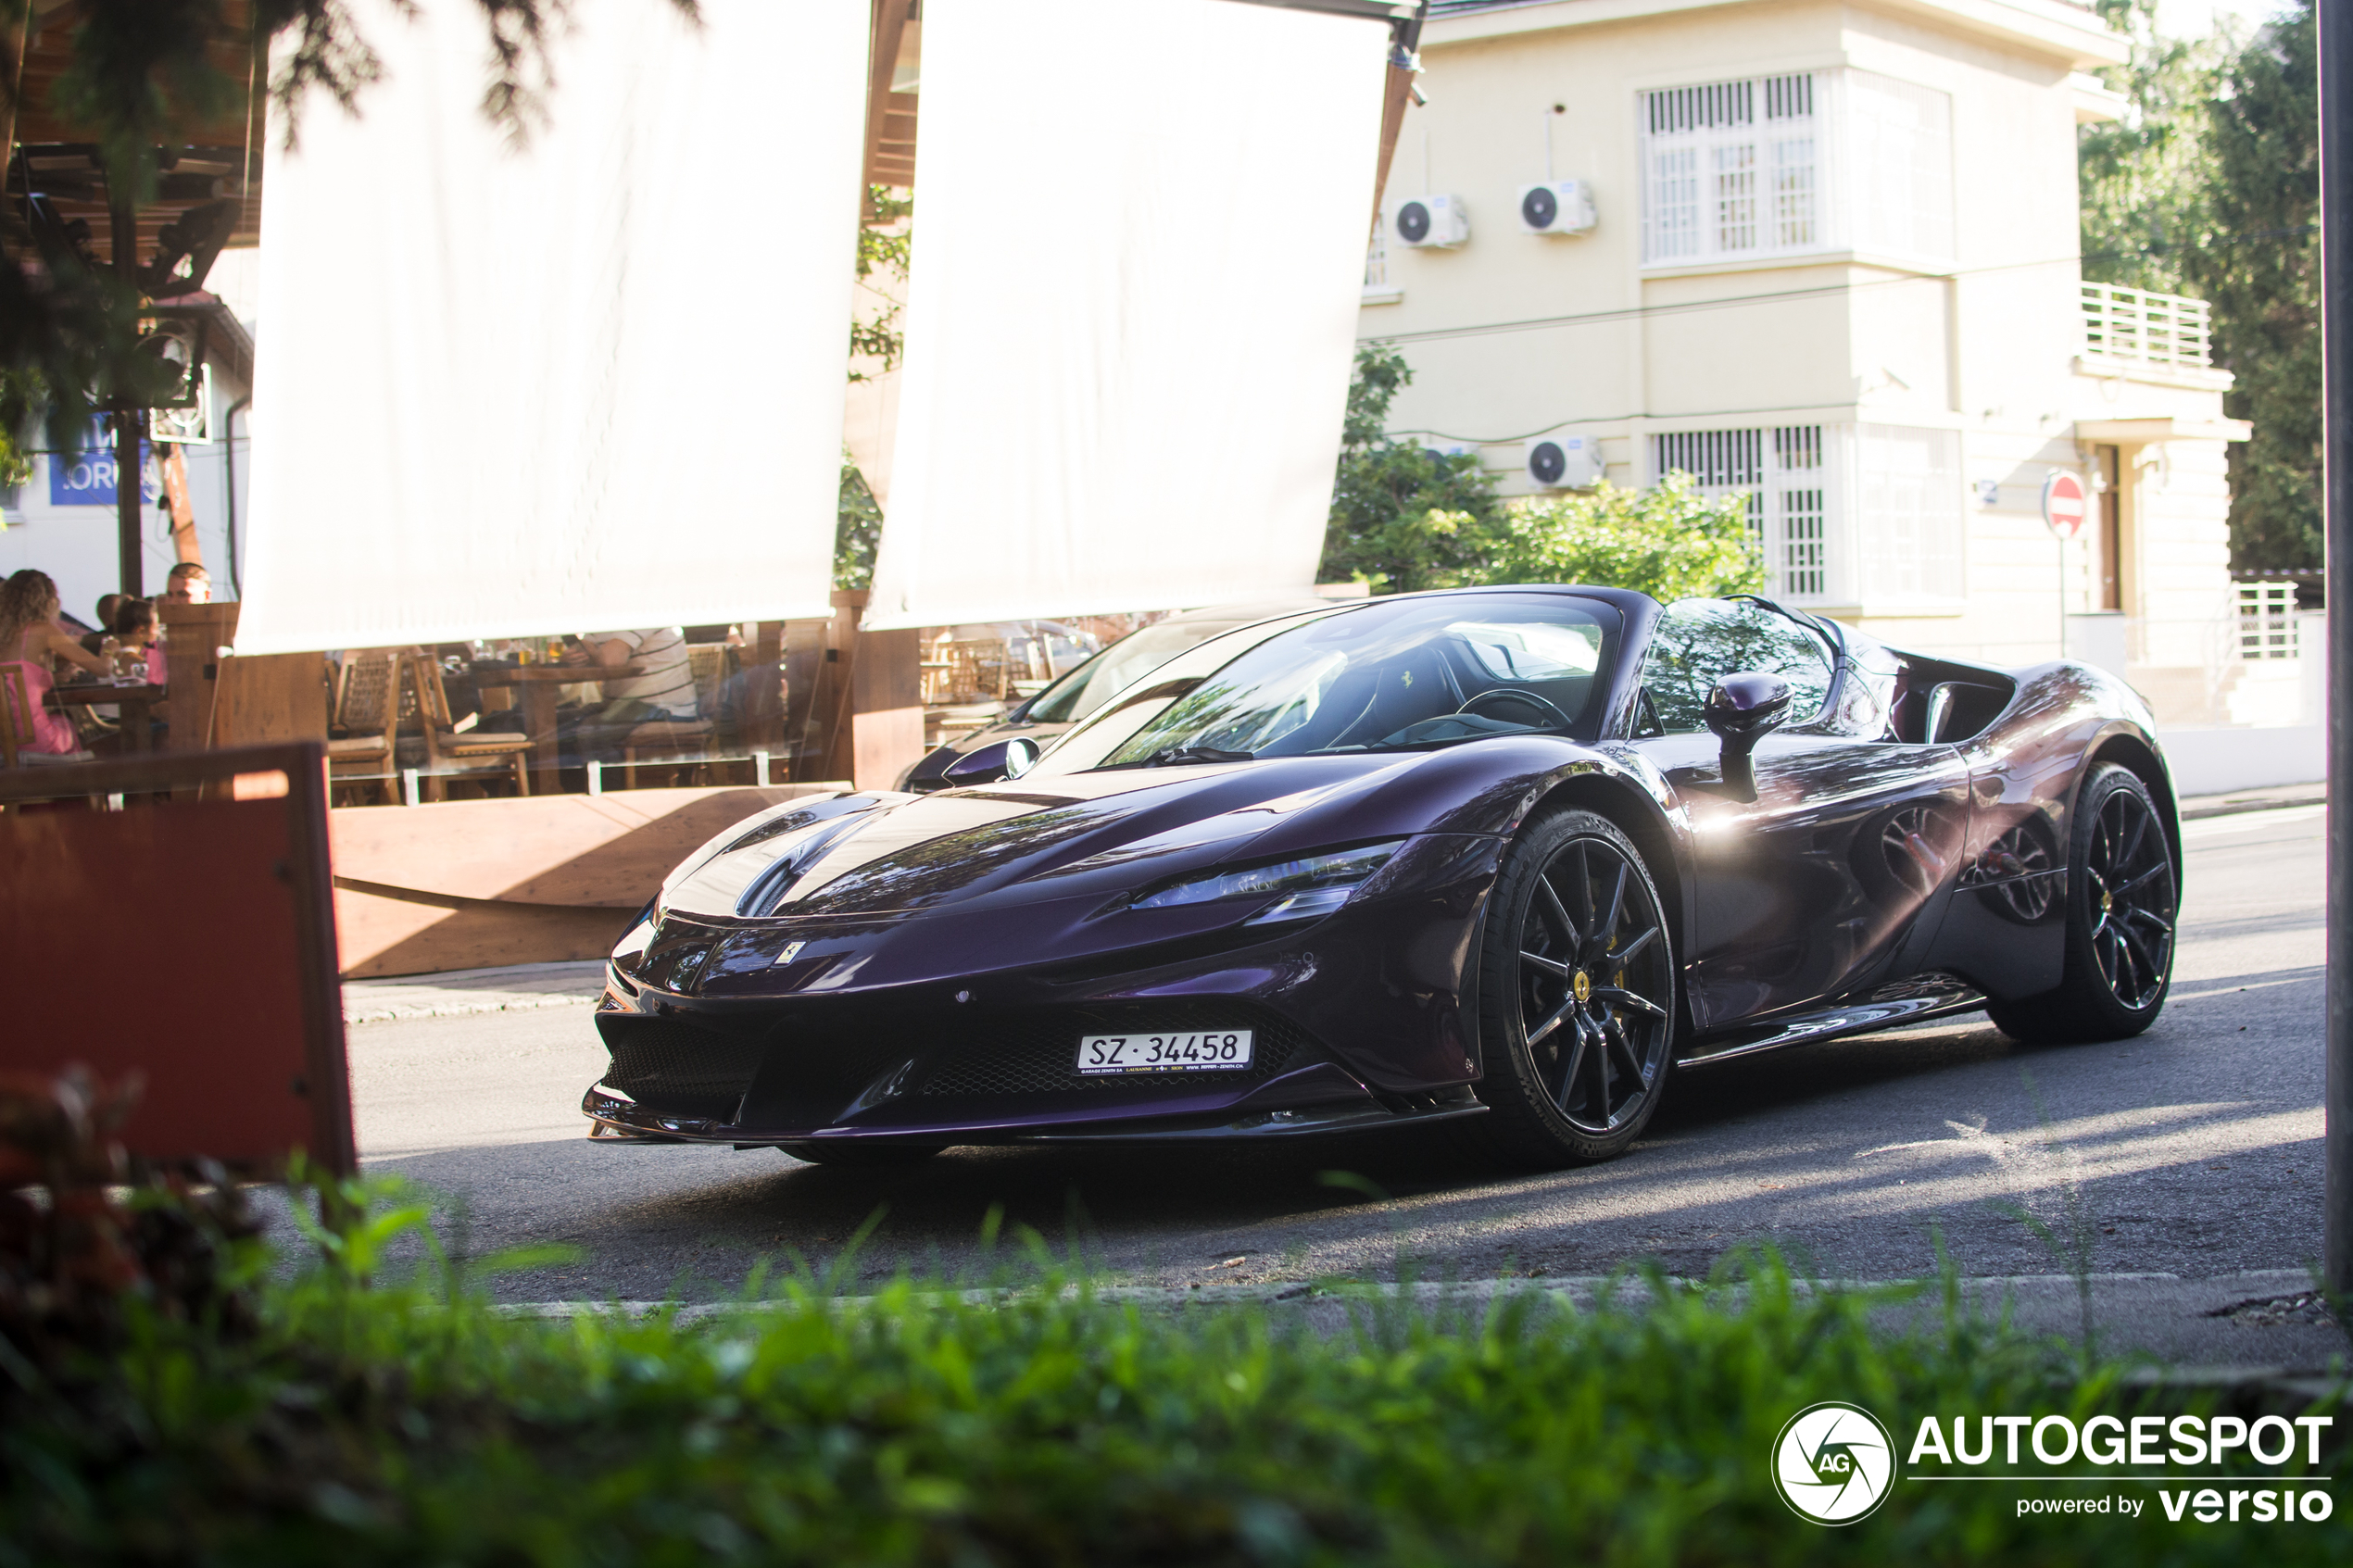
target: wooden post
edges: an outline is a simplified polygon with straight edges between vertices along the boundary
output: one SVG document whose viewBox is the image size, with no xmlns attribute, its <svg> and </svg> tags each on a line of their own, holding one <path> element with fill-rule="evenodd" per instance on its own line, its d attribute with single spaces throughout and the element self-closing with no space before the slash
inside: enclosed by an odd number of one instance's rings
<svg viewBox="0 0 2353 1568">
<path fill-rule="evenodd" d="M 782 624 L 785 646 L 783 661 L 790 702 L 782 721 L 781 738 L 792 752 L 791 771 L 786 776 L 797 782 L 815 782 L 821 779 L 823 716 L 830 711 L 823 701 L 828 621 L 796 621 Z"/>
<path fill-rule="evenodd" d="M 920 687 L 920 629 L 904 628 L 860 633 L 860 657 L 852 671 L 851 763 L 849 777 L 859 790 L 887 790 L 895 787 L 899 775 L 923 756 L 924 719 Z"/>
<path fill-rule="evenodd" d="M 837 590 L 830 596 L 835 613 L 824 628 L 824 642 L 813 701 L 816 733 L 814 747 L 807 755 L 812 771 L 795 777 L 814 780 L 851 778 L 850 695 L 859 646 L 857 624 L 868 597 L 867 592 Z"/>
<path fill-rule="evenodd" d="M 171 534 L 177 561 L 202 564 L 201 547 L 196 532 L 196 523 L 182 446 L 170 443 L 159 465 L 171 520 Z"/>
<path fill-rule="evenodd" d="M 1393 42 L 1387 81 L 1371 224 L 1377 229 L 1380 222 L 1385 189 L 1407 106 L 1412 99 L 1417 66 L 1418 39 L 1428 13 L 1428 0 L 1421 0 L 1413 19 L 1392 23 Z"/>
</svg>

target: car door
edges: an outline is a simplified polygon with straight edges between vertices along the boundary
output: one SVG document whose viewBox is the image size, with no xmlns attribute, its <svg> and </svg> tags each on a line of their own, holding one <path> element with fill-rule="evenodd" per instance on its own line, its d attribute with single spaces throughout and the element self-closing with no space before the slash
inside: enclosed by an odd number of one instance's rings
<svg viewBox="0 0 2353 1568">
<path fill-rule="evenodd" d="M 1925 952 L 1958 871 L 1969 810 L 1968 769 L 1957 748 L 1893 741 L 1865 671 L 1839 663 L 1837 646 L 1808 623 L 1756 600 L 1684 600 L 1667 608 L 1645 653 L 1642 722 L 1633 743 L 1665 772 L 1689 814 L 1693 848 L 1692 943 L 1683 966 L 1693 1024 L 1703 1033 L 1777 1012 L 1843 998 L 1909 973 Z M 1717 679 L 1742 671 L 1770 671 L 1791 683 L 1789 719 L 1755 747 L 1754 799 L 1723 785 L 1719 744 L 1702 723 L 1701 707 Z"/>
</svg>

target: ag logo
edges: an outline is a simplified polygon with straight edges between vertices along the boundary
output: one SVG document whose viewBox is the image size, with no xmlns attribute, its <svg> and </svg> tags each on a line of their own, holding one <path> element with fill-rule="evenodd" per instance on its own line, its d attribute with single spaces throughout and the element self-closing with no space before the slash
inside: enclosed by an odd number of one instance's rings
<svg viewBox="0 0 2353 1568">
<path fill-rule="evenodd" d="M 1785 1501 L 1803 1517 L 1823 1524 L 1843 1525 L 1867 1517 L 1883 1502 L 1894 1478 L 1894 1442 L 1886 1428 L 1870 1413 L 1853 1404 L 1829 1400 L 1802 1410 L 1783 1426 L 1774 1444 L 1772 1461 L 1775 1484 Z"/>
</svg>

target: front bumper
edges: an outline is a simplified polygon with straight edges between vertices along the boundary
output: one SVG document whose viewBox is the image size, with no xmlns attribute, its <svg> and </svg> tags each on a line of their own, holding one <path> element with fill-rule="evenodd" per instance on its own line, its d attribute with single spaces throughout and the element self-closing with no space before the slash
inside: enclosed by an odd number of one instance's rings
<svg viewBox="0 0 2353 1568">
<path fill-rule="evenodd" d="M 907 963 L 945 941 L 950 923 L 915 919 L 742 922 L 665 920 L 635 979 L 613 972 L 596 1019 L 612 1061 L 582 1102 L 596 1141 L 756 1145 L 853 1138 L 929 1145 L 1284 1136 L 1478 1113 L 1467 1085 L 1480 1075 L 1468 980 L 1492 860 L 1452 851 L 1432 862 L 1444 873 L 1270 938 L 1241 930 L 1063 962 L 966 970 L 936 960 L 929 978 L 866 986 L 826 983 Z M 1087 1077 L 1075 1071 L 1082 1034 L 1252 1030 L 1255 1060 L 1248 1070 Z"/>
</svg>

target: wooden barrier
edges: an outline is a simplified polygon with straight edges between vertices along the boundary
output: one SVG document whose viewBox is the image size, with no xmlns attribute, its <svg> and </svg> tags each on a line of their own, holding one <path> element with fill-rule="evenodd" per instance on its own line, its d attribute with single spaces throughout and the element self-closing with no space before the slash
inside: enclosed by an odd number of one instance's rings
<svg viewBox="0 0 2353 1568">
<path fill-rule="evenodd" d="M 603 957 L 671 869 L 711 836 L 783 800 L 848 788 L 837 782 L 756 787 L 678 788 L 447 802 L 407 808 L 346 808 L 329 813 L 334 864 L 334 907 L 346 976 L 360 978 Z"/>
<path fill-rule="evenodd" d="M 142 1074 L 145 1090 L 120 1139 L 132 1155 L 164 1162 L 205 1157 L 265 1173 L 295 1148 L 338 1175 L 356 1170 L 331 899 L 323 746 L 304 744 L 0 771 L 0 937 L 14 984 L 0 1043 L 0 1070 L 49 1075 L 78 1062 L 109 1083 Z M 222 797 L 170 800 L 173 791 Z"/>
</svg>

